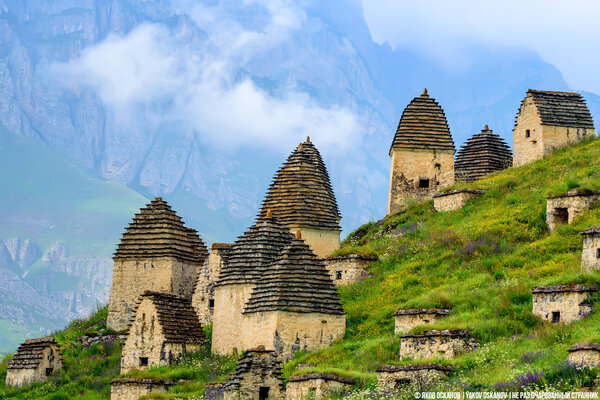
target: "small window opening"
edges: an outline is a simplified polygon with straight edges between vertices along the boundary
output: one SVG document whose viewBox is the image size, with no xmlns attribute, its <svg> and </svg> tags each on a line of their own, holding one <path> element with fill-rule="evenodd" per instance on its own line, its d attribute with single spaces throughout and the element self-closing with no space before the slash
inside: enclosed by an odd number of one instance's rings
<svg viewBox="0 0 600 400">
<path fill-rule="evenodd" d="M 139 365 L 142 366 L 148 366 L 148 357 L 140 357 L 139 360 Z"/>
<path fill-rule="evenodd" d="M 569 216 L 568 215 L 568 209 L 566 208 L 556 208 L 554 211 L 554 219 L 556 224 L 567 224 Z"/>
<path fill-rule="evenodd" d="M 436 162 L 435 167 L 439 172 L 441 169 L 441 164 L 437 163 Z"/>
<path fill-rule="evenodd" d="M 596 258 L 599 258 L 600 260 L 600 248 L 597 248 L 596 253 Z"/>
<path fill-rule="evenodd" d="M 342 279 L 342 271 L 336 271 L 336 279 Z"/>
<path fill-rule="evenodd" d="M 268 387 L 260 387 L 259 390 L 259 400 L 266 400 L 269 398 L 269 394 L 270 388 Z"/>
<path fill-rule="evenodd" d="M 401 379 L 396 379 L 395 382 L 395 388 L 397 389 L 401 389 L 405 388 L 410 385 L 411 382 L 410 379 L 403 378 Z"/>
<path fill-rule="evenodd" d="M 557 312 L 552 312 L 552 323 L 559 323 L 560 321 L 560 312 L 556 311 Z"/>
<path fill-rule="evenodd" d="M 530 129 L 526 130 L 526 138 L 530 138 L 531 136 L 530 130 L 528 130 Z"/>
<path fill-rule="evenodd" d="M 429 188 L 429 179 L 425 178 L 419 178 L 419 188 Z"/>
<path fill-rule="evenodd" d="M 53 368 L 46 368 L 45 370 L 45 374 L 46 376 L 50 376 L 53 372 Z"/>
<path fill-rule="evenodd" d="M 214 299 L 209 299 L 208 304 L 209 308 L 214 308 Z"/>
</svg>

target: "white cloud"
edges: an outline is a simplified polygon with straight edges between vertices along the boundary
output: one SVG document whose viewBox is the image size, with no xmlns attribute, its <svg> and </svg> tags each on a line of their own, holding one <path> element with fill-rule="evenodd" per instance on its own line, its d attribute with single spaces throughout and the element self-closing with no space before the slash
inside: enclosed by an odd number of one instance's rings
<svg viewBox="0 0 600 400">
<path fill-rule="evenodd" d="M 535 50 L 548 62 L 559 68 L 568 83 L 577 90 L 587 90 L 600 93 L 600 76 L 597 72 L 600 55 L 600 26 L 597 21 L 600 10 L 600 2 L 592 0 L 505 0 L 501 1 L 461 0 L 363 0 L 364 14 L 374 39 L 381 43 L 387 41 L 395 47 L 416 49 L 444 61 L 449 67 L 456 66 L 456 60 L 462 60 L 461 46 L 471 43 L 504 46 L 519 46 Z"/>
<path fill-rule="evenodd" d="M 240 78 L 245 63 L 267 52 L 300 27 L 305 18 L 304 14 L 290 2 L 282 0 L 239 0 L 239 10 L 250 7 L 254 18 L 235 20 L 229 17 L 233 6 L 225 1 L 208 8 L 187 0 L 181 0 L 175 6 L 189 15 L 208 36 L 208 44 L 188 38 L 185 27 L 170 30 L 160 24 L 143 24 L 122 37 L 112 35 L 100 43 L 84 50 L 79 58 L 63 63 L 53 65 L 52 70 L 63 82 L 76 88 L 85 86 L 94 88 L 106 106 L 118 115 L 126 116 L 139 106 L 160 104 L 161 113 L 156 118 L 168 121 L 178 121 L 195 128 L 204 140 L 217 146 L 238 147 L 252 143 L 287 152 L 308 135 L 317 140 L 321 149 L 338 151 L 355 145 L 361 136 L 354 113 L 340 107 L 324 108 L 308 95 L 291 89 L 276 98 L 254 84 L 250 78 Z"/>
</svg>

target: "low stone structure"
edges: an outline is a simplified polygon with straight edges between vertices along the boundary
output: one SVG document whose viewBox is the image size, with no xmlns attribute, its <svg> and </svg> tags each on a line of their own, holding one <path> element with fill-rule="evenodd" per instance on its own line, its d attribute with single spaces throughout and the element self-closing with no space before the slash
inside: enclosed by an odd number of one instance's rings
<svg viewBox="0 0 600 400">
<path fill-rule="evenodd" d="M 246 351 L 244 355 L 239 361 L 234 376 L 225 383 L 224 390 L 224 400 L 283 400 L 285 396 L 281 374 L 281 364 L 277 356 L 276 352 L 267 350 L 262 346 L 258 346 L 257 348 Z"/>
<path fill-rule="evenodd" d="M 577 190 L 573 190 L 561 195 L 548 197 L 546 209 L 546 222 L 550 231 L 554 231 L 559 224 L 571 224 L 573 220 L 581 215 L 600 200 L 600 191 Z"/>
<path fill-rule="evenodd" d="M 578 234 L 583 235 L 583 244 L 581 268 L 583 272 L 592 272 L 600 269 L 600 226 L 593 226 Z"/>
<path fill-rule="evenodd" d="M 532 313 L 544 320 L 554 323 L 569 323 L 583 318 L 592 313 L 592 306 L 586 302 L 587 297 L 599 290 L 598 286 L 588 286 L 572 284 L 568 285 L 539 286 L 532 288 L 532 296 L 533 306 Z"/>
<path fill-rule="evenodd" d="M 480 133 L 474 135 L 465 142 L 458 151 L 455 161 L 455 180 L 469 182 L 481 179 L 494 172 L 500 171 L 512 166 L 512 160 L 513 156 L 510 148 L 500 136 L 494 134 L 486 124 L 484 128 Z"/>
<path fill-rule="evenodd" d="M 308 399 L 315 400 L 319 400 L 327 396 L 338 394 L 348 394 L 356 383 L 355 379 L 342 377 L 336 374 L 328 373 L 314 373 L 308 374 L 291 376 L 288 380 L 286 388 L 286 400 L 303 400 Z"/>
<path fill-rule="evenodd" d="M 175 383 L 169 379 L 153 379 L 131 378 L 119 378 L 111 381 L 111 400 L 138 400 L 141 396 L 153 393 L 166 393 Z"/>
<path fill-rule="evenodd" d="M 224 398 L 225 383 L 207 383 L 205 389 L 203 400 L 220 400 Z"/>
<path fill-rule="evenodd" d="M 20 345 L 16 353 L 10 362 L 7 369 L 6 382 L 7 386 L 21 387 L 26 386 L 35 382 L 43 382 L 54 372 L 63 368 L 63 362 L 60 350 L 53 337 L 46 337 L 48 338 L 29 339 Z"/>
<path fill-rule="evenodd" d="M 417 388 L 421 389 L 425 388 L 438 381 L 445 378 L 452 370 L 452 367 L 431 363 L 429 364 L 415 364 L 393 365 L 384 365 L 377 370 L 378 387 L 384 391 L 393 391 L 400 390 L 409 386 L 413 385 Z"/>
<path fill-rule="evenodd" d="M 394 312 L 395 322 L 395 334 L 400 334 L 407 333 L 415 327 L 421 325 L 435 322 L 440 319 L 450 314 L 450 309 L 424 308 L 413 308 L 411 309 L 399 309 Z"/>
<path fill-rule="evenodd" d="M 109 345 L 120 341 L 121 342 L 125 341 L 128 335 L 121 333 L 117 333 L 107 332 L 103 333 L 99 332 L 100 333 L 87 333 L 83 335 L 76 340 L 76 343 L 83 345 L 85 347 L 90 347 L 97 344 Z"/>
<path fill-rule="evenodd" d="M 364 279 L 368 276 L 368 267 L 374 262 L 378 260 L 378 256 L 371 256 L 359 254 L 348 254 L 324 259 L 325 265 L 333 281 L 335 286 L 344 286 L 362 281 Z"/>
<path fill-rule="evenodd" d="M 121 373 L 126 373 L 135 369 L 145 369 L 150 366 L 171 364 L 184 354 L 198 351 L 206 340 L 203 329 L 190 302 L 183 298 L 168 294 L 153 292 L 145 292 L 141 297 L 128 332 L 128 336 L 122 351 L 121 368 Z"/>
<path fill-rule="evenodd" d="M 438 193 L 433 196 L 434 202 L 434 209 L 439 212 L 448 211 L 453 211 L 461 209 L 470 200 L 481 195 L 485 191 L 470 189 L 458 189 L 446 192 Z"/>
<path fill-rule="evenodd" d="M 450 359 L 462 354 L 473 350 L 478 347 L 477 342 L 470 337 L 470 332 L 465 330 L 445 330 L 441 331 L 435 330 L 431 330 L 418 335 L 400 335 L 400 349 L 399 353 L 400 359 L 407 358 L 411 358 L 416 360 L 438 358 Z"/>
<path fill-rule="evenodd" d="M 572 345 L 570 349 L 567 350 L 568 354 L 568 361 L 574 364 L 579 364 L 586 365 L 592 367 L 600 367 L 600 344 L 596 343 L 584 342 Z"/>
<path fill-rule="evenodd" d="M 213 243 L 210 253 L 199 274 L 192 300 L 192 305 L 198 315 L 199 319 L 202 324 L 212 324 L 214 312 L 214 287 L 227 256 L 228 252 L 232 245 L 227 243 Z"/>
</svg>

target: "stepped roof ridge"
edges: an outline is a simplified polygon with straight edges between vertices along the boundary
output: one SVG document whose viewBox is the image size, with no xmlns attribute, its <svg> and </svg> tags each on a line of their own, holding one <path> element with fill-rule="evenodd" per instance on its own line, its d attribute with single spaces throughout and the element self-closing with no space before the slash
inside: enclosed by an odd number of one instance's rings
<svg viewBox="0 0 600 400">
<path fill-rule="evenodd" d="M 265 271 L 257 285 L 253 290 L 243 312 L 248 313 L 270 311 L 283 311 L 301 313 L 345 314 L 336 289 L 322 260 L 318 258 L 302 240 L 294 239 L 291 243 L 286 245 L 281 254 Z"/>
<path fill-rule="evenodd" d="M 487 175 L 497 171 L 503 170 L 511 166 L 513 157 L 512 152 L 507 144 L 499 135 L 495 134 L 486 124 L 484 129 L 471 137 L 462 145 L 457 154 L 455 162 L 455 176 L 456 180 L 473 181 L 481 179 Z"/>
<path fill-rule="evenodd" d="M 595 129 L 592 117 L 584 99 L 581 94 L 572 92 L 548 91 L 529 89 L 517 113 L 517 118 L 524 100 L 531 97 L 536 106 L 542 125 Z"/>
<path fill-rule="evenodd" d="M 250 283 L 255 283 L 259 280 L 263 273 L 276 258 L 284 247 L 292 241 L 294 237 L 287 228 L 281 225 L 276 217 L 274 217 L 269 211 L 265 217 L 259 220 L 230 247 L 226 254 L 226 258 L 215 286 Z"/>
<path fill-rule="evenodd" d="M 28 339 L 19 346 L 16 353 L 9 363 L 8 369 L 35 369 L 39 367 L 43 357 L 43 351 L 49 346 L 54 346 L 59 347 L 53 337 L 43 337 L 45 338 Z M 62 358 L 61 354 L 59 353 L 55 356 Z"/>
<path fill-rule="evenodd" d="M 341 230 L 339 223 L 341 216 L 326 166 L 317 148 L 308 139 L 304 142 L 299 144 L 279 169 L 271 182 L 259 214 L 259 220 L 266 217 L 268 209 L 278 218 L 280 223 L 289 228 L 295 227 L 332 230 Z"/>
<path fill-rule="evenodd" d="M 162 198 L 157 197 L 148 204 L 137 213 L 123 235 L 112 259 L 117 260 L 163 257 L 170 257 L 201 264 L 208 255 L 206 247 L 196 230 L 185 226 L 182 220 Z"/>
<path fill-rule="evenodd" d="M 425 89 L 422 95 L 413 99 L 404 110 L 400 119 L 399 124 L 390 149 L 390 154 L 393 149 L 409 149 L 444 150 L 455 151 L 455 147 L 444 111 L 437 101 L 429 96 L 426 89 Z"/>
<path fill-rule="evenodd" d="M 237 367 L 232 377 L 225 382 L 224 387 L 227 390 L 239 390 L 243 379 L 244 374 L 256 371 L 263 371 L 266 373 L 270 372 L 274 377 L 280 381 L 280 387 L 283 392 L 283 381 L 281 377 L 281 363 L 278 358 L 276 352 L 272 350 L 265 350 L 264 346 L 258 346 L 257 348 L 247 350 L 240 359 Z"/>
</svg>

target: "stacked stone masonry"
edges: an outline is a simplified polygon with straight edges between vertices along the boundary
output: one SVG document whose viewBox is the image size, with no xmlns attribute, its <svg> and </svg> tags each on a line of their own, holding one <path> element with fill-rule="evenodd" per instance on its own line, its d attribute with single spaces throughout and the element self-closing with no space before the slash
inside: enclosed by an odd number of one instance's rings
<svg viewBox="0 0 600 400">
<path fill-rule="evenodd" d="M 388 215 L 395 213 L 402 209 L 410 198 L 419 201 L 429 199 L 442 188 L 450 186 L 454 183 L 454 157 L 455 149 L 444 111 L 434 99 L 429 97 L 426 89 L 422 95 L 413 99 L 403 112 L 393 141 L 390 149 L 391 165 L 388 205 Z"/>
<path fill-rule="evenodd" d="M 266 218 L 268 211 L 278 218 L 279 222 L 293 233 L 300 229 L 303 239 L 319 257 L 325 257 L 329 255 L 340 247 L 340 223 L 341 216 L 326 167 L 319 152 L 308 138 L 305 143 L 300 143 L 277 172 L 269 188 L 261 208 L 259 219 Z"/>
<path fill-rule="evenodd" d="M 585 301 L 590 295 L 598 291 L 598 287 L 572 284 L 573 285 L 563 285 L 541 286 L 532 288 L 532 296 L 533 306 L 532 313 L 543 320 L 554 323 L 568 323 L 582 319 L 592 313 L 592 306 Z"/>
<path fill-rule="evenodd" d="M 513 155 L 510 148 L 500 136 L 493 133 L 486 125 L 481 132 L 472 136 L 458 151 L 455 162 L 455 180 L 469 182 L 481 179 L 492 173 L 503 170 L 512 166 Z"/>
<path fill-rule="evenodd" d="M 19 346 L 16 353 L 9 363 L 5 382 L 7 386 L 21 387 L 29 385 L 36 382 L 44 382 L 52 374 L 56 371 L 62 369 L 64 364 L 59 347 L 53 338 L 49 338 L 29 339 Z"/>
<path fill-rule="evenodd" d="M 170 293 L 191 300 L 199 270 L 207 257 L 208 253 L 205 246 L 195 230 L 187 227 L 166 202 L 160 198 L 156 198 L 138 213 L 124 233 L 113 258 L 114 263 L 107 322 L 109 328 L 119 331 L 125 329 L 133 314 L 134 307 L 142 293 L 147 290 Z"/>
<path fill-rule="evenodd" d="M 419 335 L 400 335 L 400 349 L 399 353 L 400 359 L 409 358 L 416 360 L 439 358 L 450 359 L 462 354 L 476 349 L 478 345 L 476 341 L 470 337 L 470 332 L 463 330 L 446 330 L 442 331 L 432 330 Z"/>
<path fill-rule="evenodd" d="M 326 397 L 334 395 L 345 395 L 351 392 L 352 388 L 356 383 L 355 379 L 342 377 L 338 375 L 329 373 L 315 373 L 313 374 L 308 374 L 292 376 L 288 380 L 286 388 L 286 400 L 306 400 L 304 399 L 320 400 Z"/>
<path fill-rule="evenodd" d="M 600 226 L 594 226 L 596 227 L 591 227 L 580 233 L 583 237 L 583 244 L 581 268 L 583 273 L 592 272 L 600 269 Z"/>
<path fill-rule="evenodd" d="M 595 135 L 593 120 L 583 97 L 578 93 L 543 91 L 529 89 L 521 104 L 517 115 L 513 132 L 513 148 L 514 154 L 513 165 L 517 167 L 544 157 L 550 154 L 556 149 Z"/>
<path fill-rule="evenodd" d="M 224 384 L 224 400 L 282 400 L 286 397 L 281 376 L 281 364 L 275 352 L 271 351 L 265 350 L 264 346 L 260 346 L 255 349 L 248 350 L 240 360 L 233 376 Z"/>
<path fill-rule="evenodd" d="M 596 343 L 584 342 L 582 343 L 574 344 L 571 348 L 567 350 L 568 354 L 568 361 L 574 364 L 590 366 L 591 367 L 600 367 L 600 344 Z"/>
<path fill-rule="evenodd" d="M 434 209 L 439 212 L 450 211 L 455 211 L 463 208 L 466 203 L 472 199 L 478 197 L 485 192 L 481 190 L 467 189 L 459 189 L 441 193 L 434 195 Z"/>
<path fill-rule="evenodd" d="M 600 200 L 600 191 L 572 190 L 563 195 L 548 197 L 546 209 L 546 222 L 550 231 L 554 231 L 559 224 L 571 224 L 575 219 L 581 215 Z"/>
<path fill-rule="evenodd" d="M 224 394 L 225 384 L 223 383 L 207 383 L 205 389 L 204 396 L 203 400 L 221 400 L 224 398 Z"/>
<path fill-rule="evenodd" d="M 433 323 L 449 315 L 451 309 L 421 308 L 411 309 L 399 309 L 394 312 L 395 322 L 395 334 L 405 334 L 409 332 L 417 326 Z"/>
<path fill-rule="evenodd" d="M 362 281 L 364 279 L 368 276 L 368 270 L 370 265 L 379 259 L 375 256 L 370 256 L 358 254 L 348 254 L 324 259 L 326 267 L 335 286 L 344 286 Z"/>
<path fill-rule="evenodd" d="M 202 324 L 212 324 L 214 312 L 214 288 L 221 270 L 224 264 L 228 252 L 232 245 L 224 243 L 214 243 L 210 253 L 199 274 L 192 300 L 192 304 L 198 315 L 199 319 Z"/>
<path fill-rule="evenodd" d="M 165 379 L 152 379 L 130 378 L 120 378 L 112 380 L 111 384 L 111 400 L 138 400 L 141 396 L 151 394 L 166 393 L 174 384 L 173 380 Z"/>
<path fill-rule="evenodd" d="M 145 369 L 151 366 L 166 365 L 174 362 L 184 354 L 198 351 L 206 341 L 204 331 L 190 302 L 186 299 L 163 293 L 147 292 L 142 295 L 133 319 L 129 327 L 128 336 L 122 351 L 121 368 L 121 373 L 126 373 L 136 369 Z"/>
<path fill-rule="evenodd" d="M 405 364 L 403 365 L 385 365 L 377 370 L 378 387 L 385 392 L 396 391 L 411 387 L 417 390 L 430 388 L 432 384 L 447 377 L 448 374 L 452 371 L 452 367 L 436 364 Z"/>
</svg>

